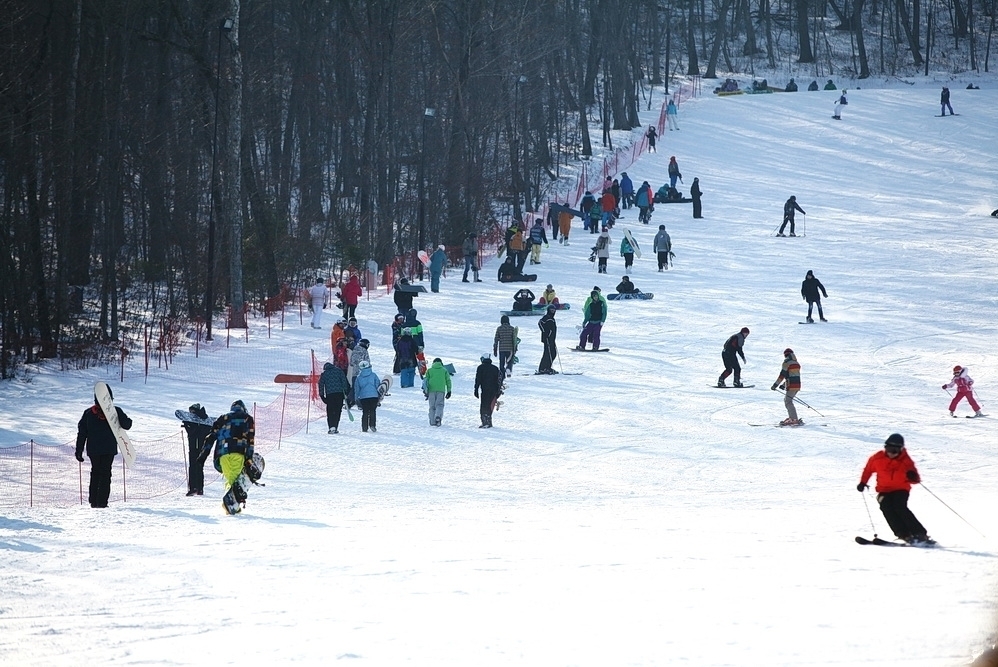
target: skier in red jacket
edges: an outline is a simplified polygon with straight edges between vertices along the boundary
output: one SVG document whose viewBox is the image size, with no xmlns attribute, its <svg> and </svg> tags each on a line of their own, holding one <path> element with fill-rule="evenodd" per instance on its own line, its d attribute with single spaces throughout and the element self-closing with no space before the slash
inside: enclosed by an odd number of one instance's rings
<svg viewBox="0 0 998 667">
<path fill-rule="evenodd" d="M 920 479 L 917 469 L 904 447 L 904 437 L 896 433 L 891 435 L 885 440 L 884 450 L 869 457 L 856 489 L 862 493 L 867 487 L 867 483 L 873 474 L 877 474 L 876 493 L 880 508 L 890 528 L 898 538 L 910 544 L 919 545 L 931 545 L 936 543 L 927 536 L 926 530 L 907 506 L 911 485 L 919 483 Z"/>
</svg>

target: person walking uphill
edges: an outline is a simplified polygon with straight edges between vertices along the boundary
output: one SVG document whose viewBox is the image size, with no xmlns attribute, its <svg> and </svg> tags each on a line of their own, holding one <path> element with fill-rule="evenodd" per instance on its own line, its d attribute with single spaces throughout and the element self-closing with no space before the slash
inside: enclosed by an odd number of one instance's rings
<svg viewBox="0 0 998 667">
<path fill-rule="evenodd" d="M 751 331 L 747 327 L 743 327 L 740 332 L 729 337 L 725 343 L 722 350 L 722 359 L 725 369 L 718 379 L 717 386 L 721 388 L 726 387 L 725 380 L 729 375 L 734 374 L 733 387 L 740 389 L 743 385 L 740 378 L 741 372 L 741 368 L 738 363 L 737 356 L 741 356 L 743 363 L 745 359 L 743 351 L 745 340 Z"/>
<path fill-rule="evenodd" d="M 430 257 L 431 292 L 435 293 L 439 293 L 441 275 L 447 260 L 446 250 L 444 245 L 439 245 Z"/>
<path fill-rule="evenodd" d="M 806 213 L 797 203 L 795 195 L 791 195 L 785 203 L 783 221 L 781 226 L 778 231 L 777 236 L 781 237 L 785 236 L 784 230 L 789 222 L 790 227 L 790 232 L 789 236 L 795 237 L 795 212 L 798 211 L 806 215 Z"/>
<path fill-rule="evenodd" d="M 659 225 L 659 230 L 654 239 L 653 248 L 657 255 L 659 273 L 668 269 L 670 255 L 672 246 L 670 237 L 666 230 L 664 225 Z"/>
<path fill-rule="evenodd" d="M 423 383 L 424 394 L 429 402 L 429 423 L 433 426 L 441 426 L 445 400 L 450 398 L 452 386 L 450 374 L 444 366 L 440 358 L 435 358 L 426 373 Z"/>
<path fill-rule="evenodd" d="M 255 433 L 255 421 L 248 413 L 242 400 L 236 400 L 231 404 L 229 412 L 220 416 L 213 425 L 208 440 L 213 440 L 215 445 L 213 459 L 215 469 L 222 474 L 225 481 L 225 495 L 222 502 L 229 514 L 239 513 L 247 498 L 247 489 L 239 482 L 247 460 L 252 458 L 254 453 Z M 234 507 L 230 506 L 225 499 L 230 495 L 230 489 L 235 502 Z"/>
<path fill-rule="evenodd" d="M 543 226 L 543 222 L 541 218 L 536 218 L 533 226 L 530 230 L 529 236 L 530 240 L 530 252 L 531 254 L 530 265 L 541 264 L 540 260 L 542 247 L 542 242 L 544 247 L 548 247 L 548 241 L 545 230 Z"/>
<path fill-rule="evenodd" d="M 678 122 L 678 109 L 674 100 L 670 99 L 667 105 L 666 112 L 668 127 L 670 131 L 674 130 L 679 131 Z"/>
<path fill-rule="evenodd" d="M 323 367 L 323 371 L 318 382 L 318 389 L 320 398 L 326 406 L 327 434 L 338 434 L 338 427 L 342 413 L 342 409 L 345 397 L 349 390 L 349 386 L 345 372 L 340 368 L 327 361 Z"/>
<path fill-rule="evenodd" d="M 583 310 L 584 318 L 583 325 L 577 350 L 585 351 L 585 346 L 588 341 L 592 341 L 594 351 L 600 350 L 601 329 L 606 320 L 607 314 L 607 301 L 596 287 L 585 302 Z"/>
<path fill-rule="evenodd" d="M 928 537 L 926 530 L 907 506 L 911 485 L 920 483 L 920 477 L 915 465 L 906 450 L 903 436 L 895 433 L 886 438 L 884 450 L 871 455 L 865 466 L 856 489 L 862 493 L 867 487 L 867 483 L 873 474 L 877 474 L 876 493 L 881 511 L 891 529 L 898 538 L 912 545 L 932 545 L 936 543 Z"/>
<path fill-rule="evenodd" d="M 462 282 L 469 282 L 468 277 L 469 270 L 472 270 L 475 282 L 482 282 L 479 277 L 479 268 L 477 262 L 479 251 L 479 247 L 476 233 L 469 233 L 462 244 L 462 251 L 465 261 L 464 272 Z"/>
<path fill-rule="evenodd" d="M 798 417 L 794 403 L 794 399 L 801 387 L 800 366 L 792 349 L 787 347 L 784 351 L 784 360 L 777 381 L 771 386 L 771 390 L 776 391 L 777 387 L 782 383 L 780 387 L 785 390 L 784 401 L 789 417 L 781 422 L 780 426 L 793 426 L 802 425 L 803 421 Z"/>
<path fill-rule="evenodd" d="M 208 416 L 206 409 L 198 403 L 189 406 L 188 411 L 193 415 L 205 421 L 183 421 L 182 426 L 187 433 L 188 445 L 188 459 L 189 463 L 187 496 L 203 495 L 204 479 L 204 469 L 205 457 L 201 456 L 208 436 L 211 432 L 211 425 L 206 423 Z"/>
<path fill-rule="evenodd" d="M 649 152 L 657 152 L 656 145 L 657 136 L 658 136 L 655 126 L 649 126 L 646 132 L 646 136 L 648 141 Z"/>
<path fill-rule="evenodd" d="M 516 344 L 516 332 L 514 327 L 510 324 L 509 315 L 502 315 L 500 324 L 495 331 L 493 350 L 493 354 L 497 357 L 500 370 L 504 373 L 503 377 L 511 376 L 513 361 L 513 357 Z"/>
<path fill-rule="evenodd" d="M 75 450 L 75 459 L 82 464 L 85 451 L 91 462 L 91 468 L 88 492 L 88 500 L 92 508 L 106 508 L 108 504 L 114 457 L 118 452 L 116 438 L 95 396 L 93 404 L 83 413 L 78 425 L 78 431 Z M 114 406 L 120 426 L 126 430 L 131 429 L 132 421 L 120 407 Z M 109 385 L 108 392 L 113 401 L 113 393 Z"/>
<path fill-rule="evenodd" d="M 363 293 L 363 289 L 360 284 L 359 279 L 357 275 L 352 275 L 341 291 L 342 298 L 344 305 L 344 319 L 348 319 L 356 316 L 356 308 Z"/>
<path fill-rule="evenodd" d="M 942 385 L 942 389 L 949 389 L 955 386 L 958 391 L 951 401 L 949 407 L 950 416 L 956 417 L 955 410 L 958 404 L 962 399 L 966 398 L 968 403 L 975 412 L 974 417 L 983 417 L 980 407 L 973 395 L 973 387 L 974 381 L 969 375 L 967 368 L 958 365 L 953 368 L 953 377 L 949 383 Z"/>
<path fill-rule="evenodd" d="M 358 374 L 354 379 L 354 395 L 357 402 L 362 408 L 362 432 L 377 432 L 376 410 L 380 399 L 379 389 L 380 381 L 372 369 L 370 360 L 360 361 Z"/>
<path fill-rule="evenodd" d="M 312 313 L 311 328 L 316 329 L 321 329 L 322 310 L 326 307 L 328 300 L 328 290 L 324 284 L 321 277 L 317 277 L 315 285 L 309 290 L 310 306 Z"/>
<path fill-rule="evenodd" d="M 549 305 L 544 316 L 539 320 L 538 325 L 541 332 L 541 339 L 543 347 L 543 352 L 537 373 L 553 375 L 558 373 L 553 368 L 553 362 L 557 355 L 556 339 L 557 333 L 557 324 L 555 320 L 555 315 L 557 308 L 553 305 Z"/>
<path fill-rule="evenodd" d="M 492 428 L 492 415 L 497 401 L 502 392 L 502 382 L 500 378 L 500 370 L 492 363 L 490 355 L 486 353 L 481 356 L 481 363 L 477 369 L 474 388 L 474 396 L 480 399 L 481 428 Z"/>
<path fill-rule="evenodd" d="M 823 323 L 828 321 L 824 318 L 820 299 L 822 295 L 827 298 L 827 293 L 821 282 L 814 276 L 812 271 L 808 269 L 805 279 L 802 283 L 801 291 L 802 297 L 808 304 L 808 309 L 806 323 L 813 323 L 812 312 L 813 306 L 817 305 L 819 318 Z"/>
</svg>

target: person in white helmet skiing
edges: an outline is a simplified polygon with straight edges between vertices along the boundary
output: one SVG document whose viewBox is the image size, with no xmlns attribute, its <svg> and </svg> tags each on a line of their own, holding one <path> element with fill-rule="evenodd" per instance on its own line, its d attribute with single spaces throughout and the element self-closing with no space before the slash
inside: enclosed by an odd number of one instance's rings
<svg viewBox="0 0 998 667">
<path fill-rule="evenodd" d="M 949 411 L 951 416 L 956 417 L 955 412 L 958 404 L 962 399 L 966 398 L 969 405 L 975 412 L 974 417 L 983 417 L 980 407 L 973 394 L 973 379 L 969 376 L 968 369 L 957 364 L 953 369 L 953 376 L 949 383 L 942 385 L 942 388 L 947 390 L 956 386 L 957 392 L 950 402 Z"/>
</svg>

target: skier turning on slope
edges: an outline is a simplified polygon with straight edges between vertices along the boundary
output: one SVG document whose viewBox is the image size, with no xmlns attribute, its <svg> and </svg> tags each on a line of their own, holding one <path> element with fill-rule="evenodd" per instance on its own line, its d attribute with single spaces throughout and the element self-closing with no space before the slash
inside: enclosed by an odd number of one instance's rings
<svg viewBox="0 0 998 667">
<path fill-rule="evenodd" d="M 949 383 L 942 385 L 943 389 L 957 388 L 957 392 L 951 401 L 949 407 L 950 416 L 956 417 L 955 410 L 958 404 L 962 399 L 966 398 L 968 403 L 975 412 L 974 417 L 983 417 L 980 407 L 973 395 L 973 379 L 969 376 L 967 368 L 958 365 L 953 368 L 953 377 Z"/>
<path fill-rule="evenodd" d="M 725 368 L 724 372 L 719 377 L 717 386 L 722 388 L 725 387 L 725 379 L 734 372 L 733 387 L 740 388 L 743 386 L 740 378 L 741 372 L 741 368 L 738 363 L 737 356 L 741 356 L 743 363 L 745 360 L 743 350 L 745 338 L 749 335 L 750 331 L 747 327 L 743 327 L 740 332 L 731 336 L 725 343 L 722 350 L 722 358 Z"/>
<path fill-rule="evenodd" d="M 781 422 L 780 426 L 793 426 L 802 425 L 803 421 L 798 417 L 794 403 L 794 398 L 801 388 L 800 367 L 792 348 L 785 348 L 784 353 L 784 359 L 778 379 L 770 388 L 774 391 L 779 387 L 785 390 L 784 402 L 789 417 Z"/>
<path fill-rule="evenodd" d="M 919 483 L 920 477 L 914 463 L 904 448 L 904 439 L 901 434 L 893 433 L 886 439 L 883 451 L 876 453 L 869 458 L 863 471 L 857 489 L 862 493 L 867 487 L 867 483 L 873 474 L 877 474 L 876 494 L 881 511 L 891 529 L 897 537 L 910 544 L 919 545 L 931 545 L 936 543 L 928 537 L 926 530 L 907 506 L 911 485 Z"/>
</svg>

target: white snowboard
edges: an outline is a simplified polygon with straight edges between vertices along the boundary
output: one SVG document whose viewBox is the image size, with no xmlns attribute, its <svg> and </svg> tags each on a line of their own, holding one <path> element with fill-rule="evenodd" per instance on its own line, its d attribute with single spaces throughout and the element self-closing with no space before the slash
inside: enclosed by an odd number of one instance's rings
<svg viewBox="0 0 998 667">
<path fill-rule="evenodd" d="M 641 250 L 639 245 L 632 235 L 629 230 L 625 229 L 624 234 L 634 251 L 636 258 L 641 259 Z"/>
<path fill-rule="evenodd" d="M 118 447 L 127 468 L 132 469 L 136 456 L 136 451 L 126 432 L 120 425 L 117 414 L 107 384 L 101 381 L 96 383 L 94 393 L 98 403 L 116 439 Z"/>
</svg>

